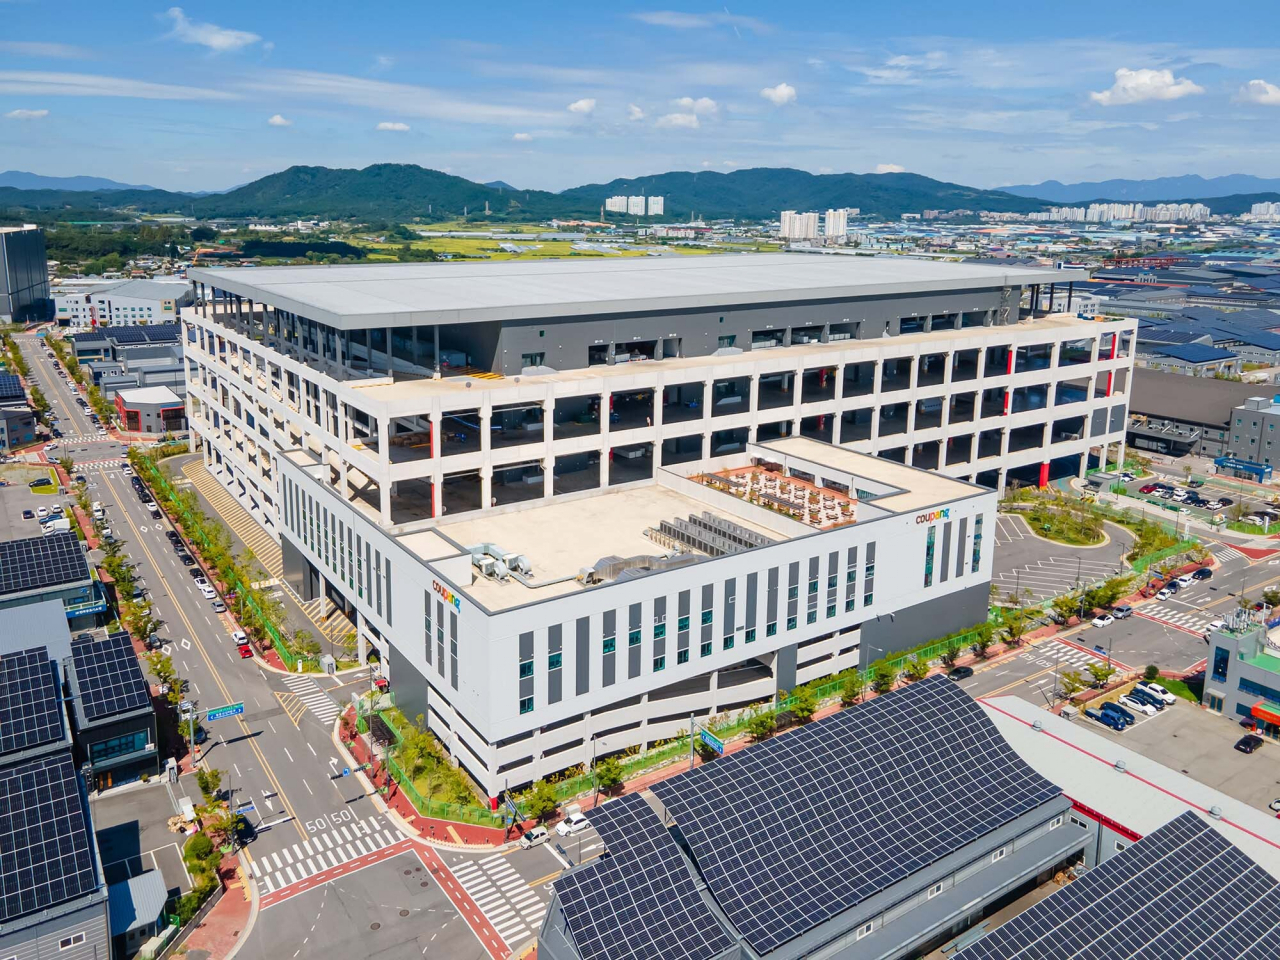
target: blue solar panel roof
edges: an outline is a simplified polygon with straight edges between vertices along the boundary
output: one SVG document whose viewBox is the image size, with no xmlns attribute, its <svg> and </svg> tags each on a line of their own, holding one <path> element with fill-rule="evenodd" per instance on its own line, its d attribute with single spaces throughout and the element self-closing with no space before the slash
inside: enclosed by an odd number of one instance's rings
<svg viewBox="0 0 1280 960">
<path fill-rule="evenodd" d="M 25 393 L 20 378 L 16 375 L 4 373 L 0 375 L 0 401 L 17 400 L 25 399 Z"/>
<path fill-rule="evenodd" d="M 0 657 L 0 754 L 7 754 L 59 740 L 63 735 L 63 713 L 58 671 L 46 648 L 42 646 Z"/>
<path fill-rule="evenodd" d="M 120 631 L 102 639 L 95 638 L 73 641 L 72 650 L 77 681 L 83 712 L 88 719 L 95 720 L 147 706 L 150 702 L 150 689 L 142 671 L 128 634 Z"/>
<path fill-rule="evenodd" d="M 955 960 L 1183 960 L 1274 960 L 1280 956 L 1280 883 L 1193 812 L 1188 811 L 957 953 Z"/>
<path fill-rule="evenodd" d="M 1190 363 L 1211 362 L 1234 359 L 1237 355 L 1228 350 L 1203 344 L 1191 343 L 1185 343 L 1158 347 L 1153 351 L 1157 354 Z"/>
</svg>

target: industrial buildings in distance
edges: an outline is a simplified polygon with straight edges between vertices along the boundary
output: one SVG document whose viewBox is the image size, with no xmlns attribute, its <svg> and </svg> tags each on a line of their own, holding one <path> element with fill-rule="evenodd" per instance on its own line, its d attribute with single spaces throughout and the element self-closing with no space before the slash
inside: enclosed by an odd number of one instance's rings
<svg viewBox="0 0 1280 960">
<path fill-rule="evenodd" d="M 492 797 L 553 772 L 687 729 L 689 716 L 719 713 L 986 619 L 997 492 L 1012 478 L 1032 483 L 1081 474 L 1100 458 L 1122 459 L 1135 321 L 1039 315 L 1036 306 L 1079 278 L 1074 272 L 920 260 L 779 255 L 716 258 L 190 270 L 198 307 L 186 310 L 189 425 L 210 471 L 282 545 L 286 577 L 305 599 L 325 595 L 353 620 L 362 657 L 374 649 L 406 715 L 423 714 L 443 745 Z"/>
</svg>

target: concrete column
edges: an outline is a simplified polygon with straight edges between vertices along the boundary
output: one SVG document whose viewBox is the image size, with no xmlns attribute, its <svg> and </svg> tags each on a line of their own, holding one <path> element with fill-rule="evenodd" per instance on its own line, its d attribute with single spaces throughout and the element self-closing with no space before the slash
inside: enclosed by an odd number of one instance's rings
<svg viewBox="0 0 1280 960">
<path fill-rule="evenodd" d="M 802 410 L 803 378 L 804 368 L 802 364 L 793 373 L 792 396 L 792 436 L 799 436 L 801 430 Z"/>
<path fill-rule="evenodd" d="M 386 356 L 387 358 L 386 373 L 387 377 L 392 375 L 393 367 L 392 334 L 392 327 L 385 327 Z"/>
<path fill-rule="evenodd" d="M 1060 358 L 1062 345 L 1062 341 L 1057 341 L 1052 344 L 1051 361 L 1051 368 L 1055 369 L 1059 367 L 1060 363 Z"/>
<path fill-rule="evenodd" d="M 1006 427 L 1001 427 L 1001 445 L 1000 456 L 1002 461 L 1006 460 L 1009 454 L 1010 436 L 1010 430 Z"/>
<path fill-rule="evenodd" d="M 841 441 L 841 435 L 843 400 L 843 385 L 844 381 L 843 370 L 843 364 L 837 364 L 834 369 L 835 383 L 834 399 L 835 403 L 835 411 L 832 417 L 831 443 L 838 446 Z"/>
<path fill-rule="evenodd" d="M 998 496 L 1003 496 L 1006 490 L 1007 474 L 1007 468 L 1001 467 L 998 474 L 997 489 Z"/>
<path fill-rule="evenodd" d="M 440 347 L 439 336 L 439 324 L 433 325 L 433 362 L 434 370 L 433 379 L 441 379 Z"/>
<path fill-rule="evenodd" d="M 702 431 L 702 459 L 708 459 L 710 455 L 710 441 L 713 395 L 713 380 L 704 380 L 703 385 L 703 408 Z"/>
<path fill-rule="evenodd" d="M 554 420 L 556 401 L 554 396 L 549 396 L 544 400 L 543 407 L 544 452 L 542 459 L 544 470 L 544 497 L 549 498 L 554 495 Z"/>
<path fill-rule="evenodd" d="M 480 469 L 481 491 L 481 509 L 489 509 L 492 505 L 492 478 L 493 468 L 491 464 L 486 463 Z"/>
</svg>

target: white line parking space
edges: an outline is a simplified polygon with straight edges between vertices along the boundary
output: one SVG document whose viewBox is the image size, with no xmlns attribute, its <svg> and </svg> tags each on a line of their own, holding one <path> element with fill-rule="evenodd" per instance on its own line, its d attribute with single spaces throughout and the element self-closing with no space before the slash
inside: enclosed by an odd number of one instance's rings
<svg viewBox="0 0 1280 960">
<path fill-rule="evenodd" d="M 1030 590 L 1033 599 L 1040 600 L 1061 595 L 1073 587 L 1079 577 L 1079 583 L 1086 584 L 1107 578 L 1118 572 L 1119 566 L 1113 562 L 1102 562 L 1071 557 L 1050 557 L 1018 568 L 993 575 L 993 581 L 1003 594 Z"/>
</svg>

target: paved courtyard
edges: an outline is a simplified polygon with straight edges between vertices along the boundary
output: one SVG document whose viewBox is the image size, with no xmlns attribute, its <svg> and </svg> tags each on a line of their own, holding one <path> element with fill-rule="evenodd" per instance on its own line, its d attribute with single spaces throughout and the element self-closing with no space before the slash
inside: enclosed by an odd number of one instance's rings
<svg viewBox="0 0 1280 960">
<path fill-rule="evenodd" d="M 1091 584 L 1109 577 L 1123 569 L 1122 558 L 1132 540 L 1132 533 L 1119 526 L 1104 524 L 1110 541 L 1095 547 L 1074 547 L 1049 541 L 1033 534 L 1022 516 L 999 514 L 997 519 L 992 581 L 1002 597 L 1030 590 L 1031 600 L 1040 601 L 1065 593 L 1078 583 Z"/>
</svg>

